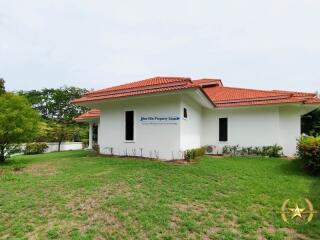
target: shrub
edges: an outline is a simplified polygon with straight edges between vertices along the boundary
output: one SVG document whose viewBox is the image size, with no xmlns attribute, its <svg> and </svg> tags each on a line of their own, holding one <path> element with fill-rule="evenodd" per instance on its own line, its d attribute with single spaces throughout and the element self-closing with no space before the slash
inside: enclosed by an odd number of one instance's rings
<svg viewBox="0 0 320 240">
<path fill-rule="evenodd" d="M 282 154 L 282 147 L 276 144 L 271 146 L 255 147 L 244 147 L 240 148 L 239 145 L 232 146 L 228 146 L 228 145 L 223 147 L 223 154 L 235 156 L 261 156 L 276 157 L 280 157 Z"/>
<path fill-rule="evenodd" d="M 94 151 L 97 151 L 95 152 L 100 153 L 100 146 L 97 144 L 93 144 L 93 147 L 92 147 Z"/>
<path fill-rule="evenodd" d="M 284 149 L 280 146 L 276 144 L 273 144 L 275 145 L 269 146 L 267 147 L 266 156 L 273 157 L 280 157 L 282 154 L 282 149 Z"/>
<path fill-rule="evenodd" d="M 27 143 L 23 152 L 25 155 L 38 154 L 40 154 L 46 152 L 44 151 L 48 149 L 48 145 L 45 143 L 28 143 L 28 145 Z"/>
<path fill-rule="evenodd" d="M 84 145 L 86 148 L 89 144 L 89 139 L 81 139 L 81 143 L 82 141 Z"/>
<path fill-rule="evenodd" d="M 302 136 L 298 141 L 298 147 L 297 145 L 298 155 L 299 159 L 302 161 L 306 170 L 313 174 L 319 175 L 320 173 L 320 136 L 316 137 L 310 136 Z"/>
<path fill-rule="evenodd" d="M 201 156 L 203 156 L 205 153 L 205 149 L 206 149 L 205 147 L 201 147 L 201 148 L 192 149 L 186 150 L 184 154 L 185 158 L 185 160 L 189 161 Z"/>
</svg>

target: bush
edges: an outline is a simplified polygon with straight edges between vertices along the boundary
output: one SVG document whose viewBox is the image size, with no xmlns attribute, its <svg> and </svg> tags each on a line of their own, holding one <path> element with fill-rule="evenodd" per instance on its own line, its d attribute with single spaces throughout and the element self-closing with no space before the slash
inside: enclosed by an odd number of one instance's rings
<svg viewBox="0 0 320 240">
<path fill-rule="evenodd" d="M 320 175 L 320 136 L 316 137 L 310 136 L 302 136 L 298 141 L 298 147 L 297 145 L 298 155 L 299 159 L 302 161 L 307 171 L 311 173 L 316 175 Z"/>
<path fill-rule="evenodd" d="M 201 147 L 201 148 L 192 149 L 186 150 L 184 154 L 185 160 L 190 161 L 196 158 L 204 155 L 205 153 L 205 149 L 206 149 L 205 147 Z"/>
<path fill-rule="evenodd" d="M 28 143 L 28 145 L 27 143 L 23 152 L 25 155 L 38 154 L 40 154 L 46 152 L 44 151 L 48 149 L 48 145 L 45 143 Z"/>
<path fill-rule="evenodd" d="M 266 152 L 266 156 L 271 157 L 280 157 L 282 154 L 282 149 L 284 149 L 280 146 L 276 144 L 275 144 L 271 146 L 268 146 Z"/>
<path fill-rule="evenodd" d="M 92 147 L 92 149 L 98 153 L 100 153 L 100 146 L 99 145 L 94 143 Z"/>
<path fill-rule="evenodd" d="M 244 147 L 240 148 L 239 145 L 231 146 L 224 146 L 223 149 L 223 154 L 235 156 L 259 156 L 276 157 L 280 157 L 282 154 L 282 147 L 276 144 L 271 146 L 255 147 Z"/>
<path fill-rule="evenodd" d="M 84 145 L 86 148 L 89 144 L 89 139 L 81 139 L 81 143 L 82 141 Z"/>
</svg>

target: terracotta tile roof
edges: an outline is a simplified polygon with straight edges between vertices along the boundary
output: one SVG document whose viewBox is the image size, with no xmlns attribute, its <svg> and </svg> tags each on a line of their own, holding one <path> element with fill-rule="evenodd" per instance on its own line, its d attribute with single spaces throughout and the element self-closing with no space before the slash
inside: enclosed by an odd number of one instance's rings
<svg viewBox="0 0 320 240">
<path fill-rule="evenodd" d="M 214 86 L 212 85 L 219 86 L 223 86 L 222 81 L 219 79 L 212 79 L 202 78 L 204 79 L 192 80 L 192 82 L 203 87 L 210 86 Z"/>
<path fill-rule="evenodd" d="M 154 86 L 170 84 L 185 83 L 187 82 L 192 83 L 191 79 L 186 77 L 162 77 L 156 76 L 158 77 L 155 77 L 143 80 L 133 82 L 116 86 L 102 89 L 94 91 L 89 92 L 85 95 L 93 95 L 98 93 L 102 93 L 113 92 L 121 90 L 137 89 L 143 87 Z"/>
<path fill-rule="evenodd" d="M 315 104 L 320 103 L 320 99 L 318 98 L 307 98 L 309 99 L 305 99 L 304 102 L 304 103 L 309 104 Z"/>
<path fill-rule="evenodd" d="M 296 96 L 309 96 L 314 97 L 315 95 L 315 93 L 301 92 L 286 91 L 282 90 L 272 90 L 272 92 L 282 93 L 287 94 L 294 94 Z"/>
<path fill-rule="evenodd" d="M 295 103 L 299 102 L 304 103 L 317 103 L 318 99 L 320 102 L 320 99 L 316 98 L 314 93 L 290 92 L 291 91 L 274 90 L 270 91 L 250 89 L 241 88 L 223 87 L 218 87 L 214 88 L 205 88 L 204 90 L 213 101 L 217 107 L 229 107 L 242 106 L 263 105 L 272 104 Z"/>
<path fill-rule="evenodd" d="M 130 83 L 113 87 L 103 89 L 86 93 L 83 97 L 71 101 L 71 103 L 78 103 L 92 101 L 96 101 L 112 99 L 124 97 L 134 96 L 147 94 L 158 93 L 181 90 L 190 89 L 200 89 L 208 99 L 211 103 L 211 99 L 206 95 L 201 86 L 192 82 L 190 78 L 180 77 L 155 77 L 144 80 Z"/>
<path fill-rule="evenodd" d="M 73 119 L 76 121 L 82 121 L 88 119 L 95 119 L 100 118 L 101 111 L 97 109 L 94 109 L 90 110 L 79 116 Z"/>
<path fill-rule="evenodd" d="M 81 98 L 73 100 L 72 103 L 78 103 L 92 101 L 97 101 L 114 99 L 118 98 L 149 94 L 189 89 L 197 89 L 201 90 L 211 103 L 216 107 L 232 107 L 241 106 L 264 105 L 271 104 L 294 103 L 316 104 L 320 103 L 320 99 L 315 97 L 315 93 L 291 92 L 293 91 L 273 90 L 269 91 L 252 89 L 228 87 L 224 87 L 220 79 L 209 79 L 207 78 L 195 80 L 185 77 L 155 77 L 139 81 L 94 91 L 87 93 Z"/>
</svg>

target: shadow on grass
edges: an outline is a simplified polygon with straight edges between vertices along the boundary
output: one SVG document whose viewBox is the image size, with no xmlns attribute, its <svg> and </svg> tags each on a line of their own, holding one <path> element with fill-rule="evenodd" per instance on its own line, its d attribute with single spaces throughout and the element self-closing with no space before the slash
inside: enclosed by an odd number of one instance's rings
<svg viewBox="0 0 320 240">
<path fill-rule="evenodd" d="M 320 227 L 320 176 L 314 176 L 314 180 L 312 183 L 310 187 L 309 193 L 309 197 L 314 206 L 315 210 L 316 208 L 317 213 L 315 217 L 318 221 Z"/>
<path fill-rule="evenodd" d="M 280 170 L 283 174 L 288 175 L 302 176 L 306 176 L 308 175 L 304 168 L 302 162 L 297 159 L 293 160 L 289 160 L 285 162 L 285 163 L 280 166 Z"/>
<path fill-rule="evenodd" d="M 65 158 L 73 158 L 94 157 L 98 157 L 98 155 L 95 151 L 79 150 L 71 150 L 67 151 L 55 152 L 38 154 L 28 155 L 17 155 L 9 157 L 3 162 L 0 163 L 0 168 L 2 167 L 4 168 L 28 165 L 29 164 L 47 160 L 57 160 Z"/>
</svg>

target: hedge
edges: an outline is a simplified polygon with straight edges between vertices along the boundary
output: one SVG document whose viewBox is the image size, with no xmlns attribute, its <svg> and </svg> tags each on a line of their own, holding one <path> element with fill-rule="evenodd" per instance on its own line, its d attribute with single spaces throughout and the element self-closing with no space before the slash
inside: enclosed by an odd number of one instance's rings
<svg viewBox="0 0 320 240">
<path fill-rule="evenodd" d="M 47 150 L 48 149 L 48 145 L 45 143 L 27 143 L 23 152 L 25 155 L 38 154 L 44 153 L 46 149 Z"/>
<path fill-rule="evenodd" d="M 305 169 L 312 174 L 316 175 L 320 175 L 320 136 L 316 137 L 312 136 L 308 136 L 304 135 L 298 141 L 297 149 L 298 151 L 298 156 L 304 165 Z"/>
<path fill-rule="evenodd" d="M 227 155 L 238 156 L 258 156 L 277 157 L 281 157 L 282 155 L 282 147 L 276 144 L 270 146 L 254 147 L 239 147 L 239 145 L 231 146 L 228 145 L 223 147 L 223 154 Z"/>
<path fill-rule="evenodd" d="M 201 148 L 190 149 L 185 151 L 184 156 L 185 160 L 189 161 L 201 156 L 203 156 L 205 153 L 205 149 L 206 149 L 205 147 L 201 147 Z"/>
</svg>

